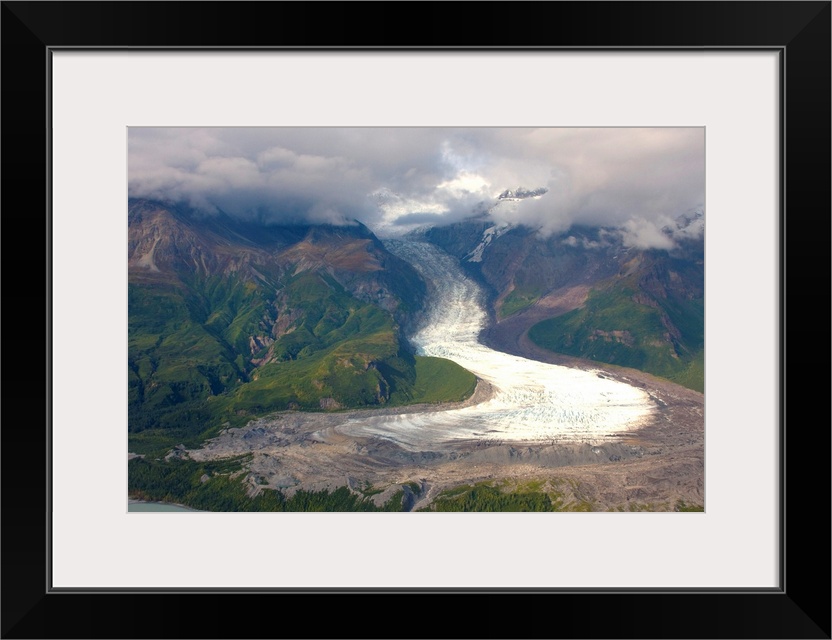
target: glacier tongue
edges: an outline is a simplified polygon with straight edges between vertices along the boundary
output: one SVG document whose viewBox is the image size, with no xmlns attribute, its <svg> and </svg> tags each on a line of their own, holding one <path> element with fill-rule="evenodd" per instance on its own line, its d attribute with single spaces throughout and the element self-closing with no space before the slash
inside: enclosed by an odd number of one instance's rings
<svg viewBox="0 0 832 640">
<path fill-rule="evenodd" d="M 426 320 L 410 339 L 418 354 L 446 358 L 456 362 L 492 385 L 494 392 L 491 398 L 479 404 L 454 409 L 365 418 L 348 421 L 337 429 L 354 436 L 376 436 L 394 441 L 407 448 L 417 450 L 455 440 L 476 438 L 505 441 L 596 442 L 615 439 L 618 433 L 639 427 L 656 408 L 645 391 L 617 381 L 599 377 L 597 373 L 543 363 L 496 351 L 480 343 L 477 339 L 487 320 L 483 294 L 478 284 L 466 276 L 452 257 L 434 245 L 418 241 L 388 240 L 385 244 L 390 251 L 411 263 L 432 286 Z"/>
</svg>

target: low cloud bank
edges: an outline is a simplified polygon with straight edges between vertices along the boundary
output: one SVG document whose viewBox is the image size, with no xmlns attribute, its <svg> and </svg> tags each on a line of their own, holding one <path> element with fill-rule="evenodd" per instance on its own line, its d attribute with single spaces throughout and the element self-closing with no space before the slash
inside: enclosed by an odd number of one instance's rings
<svg viewBox="0 0 832 640">
<path fill-rule="evenodd" d="M 544 235 L 561 232 L 576 224 L 618 228 L 631 246 L 666 248 L 673 242 L 662 229 L 704 202 L 704 128 L 538 128 L 130 128 L 129 133 L 129 196 L 181 202 L 208 214 L 219 212 L 276 223 L 320 223 L 347 224 L 357 218 L 381 235 L 397 235 L 426 224 L 449 224 L 486 210 L 496 221 L 535 227 Z M 505 190 L 532 190 L 543 187 L 547 193 L 521 199 L 497 200 Z"/>
</svg>

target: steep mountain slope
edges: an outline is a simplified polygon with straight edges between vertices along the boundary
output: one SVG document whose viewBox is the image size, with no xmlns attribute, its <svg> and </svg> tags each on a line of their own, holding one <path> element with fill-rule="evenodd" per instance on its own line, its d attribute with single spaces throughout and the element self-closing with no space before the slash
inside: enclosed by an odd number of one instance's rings
<svg viewBox="0 0 832 640">
<path fill-rule="evenodd" d="M 128 339 L 129 383 L 129 424 L 133 452 L 200 438 L 226 421 L 239 421 L 256 414 L 283 409 L 333 410 L 345 407 L 385 405 L 420 401 L 424 396 L 447 400 L 436 387 L 445 379 L 464 380 L 472 390 L 474 377 L 447 360 L 430 364 L 431 380 L 416 379 L 425 366 L 405 346 L 401 328 L 422 304 L 426 286 L 408 263 L 389 253 L 365 226 L 274 226 L 236 220 L 226 216 L 201 217 L 188 210 L 156 202 L 137 200 L 129 202 Z"/>
<path fill-rule="evenodd" d="M 700 210 L 680 217 L 673 226 L 662 231 L 673 243 L 672 249 L 640 249 L 626 246 L 619 231 L 603 228 L 574 227 L 563 233 L 545 237 L 527 227 L 508 224 L 496 225 L 486 216 L 426 231 L 427 238 L 458 257 L 470 272 L 490 287 L 494 323 L 482 336 L 491 346 L 509 351 L 526 332 L 532 341 L 552 351 L 638 369 L 670 379 L 701 392 L 704 388 L 704 217 Z"/>
</svg>

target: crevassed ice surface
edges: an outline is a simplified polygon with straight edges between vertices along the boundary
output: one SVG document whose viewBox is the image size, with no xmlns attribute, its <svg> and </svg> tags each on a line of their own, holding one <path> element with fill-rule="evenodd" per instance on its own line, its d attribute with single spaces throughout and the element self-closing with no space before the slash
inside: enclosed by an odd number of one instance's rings
<svg viewBox="0 0 832 640">
<path fill-rule="evenodd" d="M 450 359 L 491 384 L 495 390 L 491 399 L 476 405 L 455 409 L 353 419 L 338 427 L 339 431 L 352 435 L 376 436 L 394 441 L 410 450 L 460 439 L 482 439 L 506 441 L 594 442 L 615 439 L 618 433 L 638 427 L 653 411 L 654 405 L 644 391 L 621 382 L 598 377 L 597 372 L 578 370 L 531 360 L 493 350 L 478 342 L 478 335 L 488 319 L 483 304 L 484 296 L 478 284 L 466 276 L 455 260 L 439 248 L 429 243 L 403 240 L 389 240 L 384 243 L 390 251 L 411 263 L 430 285 L 428 312 L 422 326 L 410 339 L 418 354 Z"/>
</svg>

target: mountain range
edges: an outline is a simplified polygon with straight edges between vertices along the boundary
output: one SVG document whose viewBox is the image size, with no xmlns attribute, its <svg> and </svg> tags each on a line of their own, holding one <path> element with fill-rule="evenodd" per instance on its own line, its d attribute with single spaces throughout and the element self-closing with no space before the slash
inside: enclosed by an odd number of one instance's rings
<svg viewBox="0 0 832 640">
<path fill-rule="evenodd" d="M 365 225 L 277 225 L 220 214 L 204 215 L 181 205 L 132 198 L 128 204 L 128 298 L 129 426 L 131 451 L 160 450 L 181 442 L 197 443 L 227 424 L 242 424 L 254 416 L 285 409 L 326 411 L 464 399 L 474 391 L 475 377 L 451 361 L 416 356 L 405 338 L 425 304 L 426 285 L 410 264 L 392 254 Z M 647 371 L 699 391 L 704 391 L 704 214 L 694 209 L 663 229 L 669 249 L 630 247 L 620 229 L 580 226 L 546 236 L 527 226 L 494 221 L 486 212 L 453 224 L 422 229 L 418 234 L 459 259 L 466 271 L 486 288 L 492 322 L 480 338 L 494 348 L 518 352 L 523 339 L 554 352 Z M 510 206 L 518 199 L 541 197 L 546 189 L 503 191 L 495 206 Z"/>
<path fill-rule="evenodd" d="M 329 410 L 463 399 L 474 390 L 474 376 L 448 360 L 415 356 L 404 339 L 404 331 L 424 302 L 425 284 L 409 264 L 390 253 L 365 225 L 270 225 L 258 220 L 242 220 L 222 214 L 206 216 L 182 206 L 146 200 L 128 201 L 128 352 L 130 448 L 135 452 L 164 449 L 178 443 L 198 443 L 224 425 L 244 422 L 254 415 L 284 409 Z"/>
<path fill-rule="evenodd" d="M 664 377 L 698 391 L 704 391 L 704 212 L 699 209 L 686 213 L 661 230 L 668 248 L 641 248 L 628 245 L 625 234 L 614 228 L 574 226 L 562 233 L 543 236 L 534 229 L 509 223 L 495 224 L 490 217 L 483 215 L 447 226 L 423 230 L 425 237 L 458 258 L 471 275 L 483 283 L 490 295 L 491 325 L 481 337 L 494 348 L 512 351 L 519 339 L 528 338 L 539 346 L 555 352 L 616 365 L 635 368 Z"/>
</svg>

